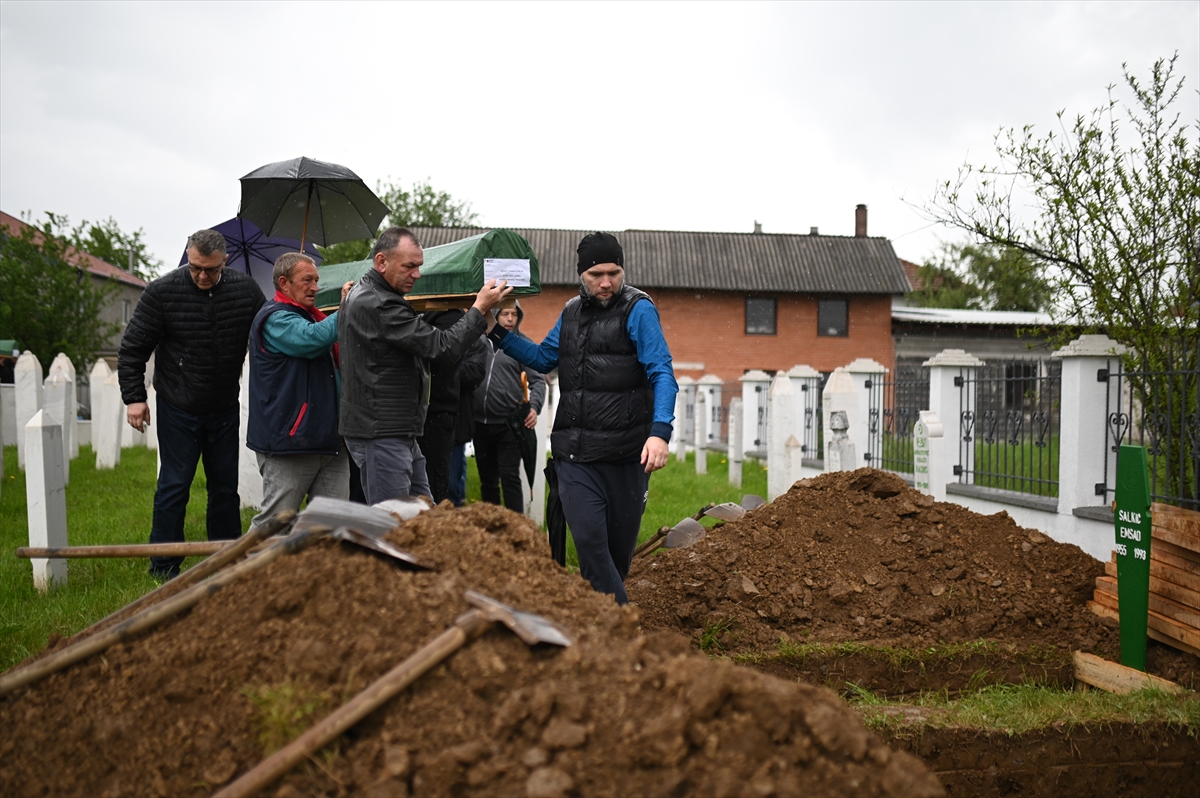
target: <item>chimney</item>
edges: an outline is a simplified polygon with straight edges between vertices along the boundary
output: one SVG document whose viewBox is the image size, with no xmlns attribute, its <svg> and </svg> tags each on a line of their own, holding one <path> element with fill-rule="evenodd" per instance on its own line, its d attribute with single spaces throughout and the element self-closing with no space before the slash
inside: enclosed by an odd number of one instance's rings
<svg viewBox="0 0 1200 798">
<path fill-rule="evenodd" d="M 762 234 L 762 228 L 761 224 L 756 220 L 754 223 L 754 234 Z"/>
<path fill-rule="evenodd" d="M 855 214 L 855 237 L 867 237 L 867 206 L 864 204 L 857 204 Z"/>
<path fill-rule="evenodd" d="M 809 236 L 819 236 L 819 231 L 817 226 L 810 227 L 810 231 Z"/>
</svg>

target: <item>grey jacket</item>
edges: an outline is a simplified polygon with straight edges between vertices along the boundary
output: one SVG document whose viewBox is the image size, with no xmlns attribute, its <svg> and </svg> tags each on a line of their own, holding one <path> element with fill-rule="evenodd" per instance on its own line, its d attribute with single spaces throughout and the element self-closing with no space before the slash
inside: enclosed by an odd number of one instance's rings
<svg viewBox="0 0 1200 798">
<path fill-rule="evenodd" d="M 429 360 L 444 357 L 460 358 L 486 329 L 486 320 L 474 308 L 450 329 L 443 331 L 431 326 L 418 315 L 400 292 L 391 287 L 378 272 L 370 268 L 348 294 L 338 314 L 338 335 L 343 382 L 339 422 L 339 434 L 351 438 L 417 437 L 422 435 L 429 402 Z"/>
<path fill-rule="evenodd" d="M 525 373 L 527 377 L 530 407 L 540 415 L 545 397 L 545 380 L 542 374 L 523 366 L 485 338 L 488 352 L 483 382 L 476 388 L 474 396 L 474 414 L 476 423 L 489 424 L 504 424 L 516 408 L 524 402 L 524 391 L 521 384 L 521 373 Z M 520 323 L 523 318 L 523 311 L 517 302 L 518 324 L 512 334 L 527 338 L 520 331 Z"/>
</svg>

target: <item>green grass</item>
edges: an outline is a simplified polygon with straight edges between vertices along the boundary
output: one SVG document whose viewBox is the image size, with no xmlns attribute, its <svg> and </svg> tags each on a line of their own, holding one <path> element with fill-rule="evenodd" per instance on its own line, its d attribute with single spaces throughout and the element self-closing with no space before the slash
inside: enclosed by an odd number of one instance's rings
<svg viewBox="0 0 1200 798">
<path fill-rule="evenodd" d="M 147 573 L 148 561 L 140 559 L 77 559 L 68 561 L 68 586 L 42 596 L 33 587 L 31 561 L 14 557 L 14 548 L 29 545 L 24 473 L 17 468 L 17 447 L 4 448 L 5 465 L 0 504 L 0 670 L 6 669 L 41 649 L 52 634 L 68 636 L 114 611 L 157 586 Z M 96 471 L 94 451 L 85 445 L 70 466 L 70 482 L 66 491 L 69 542 L 72 546 L 148 542 L 156 477 L 156 453 L 144 448 L 124 449 L 117 469 Z M 194 481 L 185 522 L 186 540 L 207 540 L 205 528 L 206 482 L 201 466 Z M 243 528 L 247 527 L 254 510 L 242 510 Z M 195 558 L 187 559 L 185 568 L 199 561 Z"/>
<path fill-rule="evenodd" d="M 1194 693 L 1172 694 L 1150 688 L 1121 696 L 1097 690 L 1074 692 L 1044 685 L 989 685 L 969 694 L 960 694 L 952 700 L 942 693 L 926 694 L 911 702 L 898 702 L 860 688 L 847 700 L 860 711 L 866 725 L 876 731 L 898 733 L 911 729 L 912 724 L 897 717 L 896 708 L 921 708 L 921 723 L 926 726 L 979 728 L 999 731 L 1012 735 L 1050 726 L 1067 729 L 1079 726 L 1093 726 L 1124 722 L 1135 723 L 1164 722 L 1193 736 L 1200 730 L 1200 696 Z"/>
</svg>

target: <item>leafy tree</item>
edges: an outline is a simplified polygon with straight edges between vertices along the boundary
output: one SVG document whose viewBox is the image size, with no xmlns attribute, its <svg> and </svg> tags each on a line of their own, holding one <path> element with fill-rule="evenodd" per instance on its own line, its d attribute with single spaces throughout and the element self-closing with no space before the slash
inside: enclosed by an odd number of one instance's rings
<svg viewBox="0 0 1200 798">
<path fill-rule="evenodd" d="M 391 211 L 380 226 L 381 230 L 391 226 L 412 227 L 424 226 L 441 227 L 464 227 L 476 224 L 477 216 L 471 209 L 469 202 L 456 200 L 447 192 L 439 192 L 427 181 L 414 183 L 411 192 L 390 180 L 377 182 L 376 193 Z M 373 239 L 361 239 L 318 248 L 326 263 L 339 263 L 363 260 L 367 258 L 374 243 Z"/>
<path fill-rule="evenodd" d="M 1048 307 L 1050 300 L 1049 284 L 1038 265 L 1020 250 L 1010 247 L 997 247 L 989 244 L 975 245 L 945 244 L 938 258 L 921 266 L 918 271 L 919 288 L 909 295 L 909 300 L 914 306 L 1012 311 L 1041 311 Z"/>
<path fill-rule="evenodd" d="M 132 233 L 125 233 L 111 216 L 108 220 L 97 223 L 90 223 L 85 220 L 71 230 L 70 241 L 74 247 L 130 272 L 147 281 L 153 279 L 163 268 L 163 261 L 150 254 L 144 241 L 144 230 L 140 229 Z"/>
<path fill-rule="evenodd" d="M 1154 62 L 1147 82 L 1122 69 L 1133 101 L 1125 106 L 1114 98 L 1111 85 L 1107 104 L 1068 124 L 1064 111 L 1058 115 L 1061 130 L 1040 136 L 1030 127 L 1001 130 L 995 141 L 999 165 L 979 167 L 964 164 L 955 180 L 945 182 L 925 209 L 934 219 L 974 235 L 978 240 L 1019 251 L 1044 269 L 1056 296 L 1050 312 L 1092 332 L 1102 331 L 1131 349 L 1128 365 L 1155 372 L 1177 370 L 1164 397 L 1150 379 L 1129 375 L 1145 408 L 1169 408 L 1178 430 L 1169 458 L 1185 465 L 1171 472 L 1169 487 L 1175 496 L 1193 496 L 1200 464 L 1200 445 L 1187 428 L 1200 429 L 1195 371 L 1200 357 L 1200 128 L 1186 125 L 1172 108 L 1183 88 L 1183 78 L 1174 78 L 1177 55 Z"/>
<path fill-rule="evenodd" d="M 120 324 L 101 322 L 100 313 L 120 288 L 115 279 L 97 280 L 80 265 L 80 256 L 69 241 L 64 218 L 48 213 L 49 219 L 39 228 L 29 224 L 16 236 L 0 230 L 0 338 L 15 338 L 22 349 L 32 351 L 47 370 L 57 352 L 63 352 L 77 364 L 91 363 L 110 338 L 120 330 Z"/>
</svg>

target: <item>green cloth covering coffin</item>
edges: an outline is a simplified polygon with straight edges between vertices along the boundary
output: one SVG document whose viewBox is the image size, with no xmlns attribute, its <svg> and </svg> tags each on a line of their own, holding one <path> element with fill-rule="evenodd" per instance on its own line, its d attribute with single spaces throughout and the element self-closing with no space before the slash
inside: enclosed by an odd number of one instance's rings
<svg viewBox="0 0 1200 798">
<path fill-rule="evenodd" d="M 513 296 L 529 296 L 540 294 L 540 280 L 538 263 L 530 245 L 524 237 L 510 230 L 497 229 L 485 233 L 424 250 L 424 264 L 421 268 L 421 276 L 408 296 L 412 299 L 435 296 L 460 295 L 473 295 L 481 289 L 484 283 L 484 260 L 489 259 L 508 259 L 529 260 L 531 285 L 514 288 Z M 350 280 L 357 281 L 371 266 L 371 260 L 325 265 L 319 268 L 320 279 L 316 303 L 318 307 L 328 309 L 339 305 L 341 285 Z"/>
</svg>

